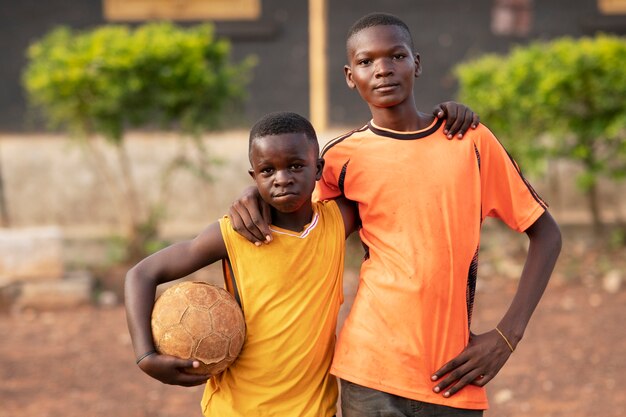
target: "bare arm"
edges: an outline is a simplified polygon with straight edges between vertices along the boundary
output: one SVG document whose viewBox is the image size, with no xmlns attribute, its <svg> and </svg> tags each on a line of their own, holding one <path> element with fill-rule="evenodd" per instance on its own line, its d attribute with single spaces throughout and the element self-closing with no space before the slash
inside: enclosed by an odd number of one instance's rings
<svg viewBox="0 0 626 417">
<path fill-rule="evenodd" d="M 470 127 L 474 129 L 478 126 L 480 119 L 478 115 L 473 112 L 470 108 L 462 104 L 450 101 L 439 104 L 434 108 L 433 113 L 436 117 L 446 119 L 446 123 L 444 129 L 444 133 L 447 135 L 448 139 L 452 139 L 456 135 L 460 140 Z"/>
<path fill-rule="evenodd" d="M 347 238 L 352 232 L 356 231 L 358 223 L 358 211 L 357 207 L 355 203 L 349 200 L 344 197 L 337 197 L 335 200 L 341 212 L 345 229 L 345 237 Z"/>
<path fill-rule="evenodd" d="M 434 388 L 434 392 L 443 392 L 444 398 L 453 395 L 468 384 L 483 386 L 493 379 L 506 362 L 521 339 L 532 315 L 544 292 L 561 249 L 561 236 L 559 228 L 550 214 L 546 211 L 538 220 L 525 231 L 530 240 L 527 257 L 517 290 L 509 308 L 497 326 L 502 335 L 495 329 L 480 335 L 472 335 L 468 345 L 460 354 L 434 373 L 432 381 L 440 381 Z"/>
<path fill-rule="evenodd" d="M 167 247 L 144 259 L 127 272 L 125 283 L 125 302 L 128 326 L 136 357 L 140 358 L 148 352 L 154 351 L 150 320 L 156 292 L 156 288 L 159 284 L 182 278 L 220 259 L 227 257 L 227 253 L 219 227 L 219 223 L 214 223 L 206 228 L 201 234 L 191 240 L 180 242 Z M 193 375 L 182 372 L 182 368 L 193 366 L 193 361 L 180 359 L 165 355 L 152 354 L 143 358 L 139 363 L 140 368 L 149 375 L 165 383 L 188 386 L 197 385 L 206 382 L 207 375 Z"/>
</svg>

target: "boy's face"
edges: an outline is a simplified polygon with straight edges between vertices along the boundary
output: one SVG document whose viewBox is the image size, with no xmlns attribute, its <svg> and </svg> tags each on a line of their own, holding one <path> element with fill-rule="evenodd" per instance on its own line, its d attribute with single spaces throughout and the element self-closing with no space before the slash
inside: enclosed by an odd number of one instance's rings
<svg viewBox="0 0 626 417">
<path fill-rule="evenodd" d="M 411 50 L 411 44 L 407 34 L 401 27 L 390 25 L 382 25 L 363 29 L 352 36 L 347 42 L 348 64 L 344 68 L 346 80 L 349 87 L 358 91 L 361 96 L 370 106 L 381 107 L 389 107 L 396 106 L 404 102 L 408 97 L 412 97 L 414 80 L 421 72 L 419 56 Z"/>
<path fill-rule="evenodd" d="M 250 156 L 251 168 L 248 172 L 256 182 L 261 198 L 281 213 L 293 213 L 308 204 L 310 209 L 311 195 L 314 189 L 316 180 L 321 179 L 323 164 L 323 160 L 319 158 L 315 147 L 304 133 L 289 133 L 255 138 L 252 142 Z"/>
</svg>

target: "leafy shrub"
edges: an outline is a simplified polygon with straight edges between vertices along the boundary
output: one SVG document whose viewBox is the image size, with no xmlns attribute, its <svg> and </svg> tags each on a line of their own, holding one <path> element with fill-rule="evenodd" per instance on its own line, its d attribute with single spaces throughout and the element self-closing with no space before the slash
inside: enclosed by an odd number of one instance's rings
<svg viewBox="0 0 626 417">
<path fill-rule="evenodd" d="M 549 157 L 568 158 L 583 167 L 583 172 L 577 180 L 579 185 L 587 194 L 596 225 L 600 224 L 596 192 L 597 180 L 601 176 L 617 179 L 626 178 L 626 65 L 626 39 L 618 36 L 599 35 L 577 39 L 562 38 L 547 42 L 538 42 L 516 47 L 507 56 L 489 55 L 458 65 L 455 71 L 460 81 L 459 100 L 468 103 L 481 117 L 521 163 L 535 171 L 541 171 Z"/>
<path fill-rule="evenodd" d="M 105 26 L 82 32 L 63 27 L 53 31 L 28 48 L 28 65 L 24 73 L 24 83 L 32 103 L 41 109 L 53 127 L 61 127 L 81 136 L 99 132 L 112 141 L 120 141 L 126 129 L 155 123 L 162 127 L 176 127 L 187 133 L 196 133 L 215 127 L 227 105 L 244 97 L 252 63 L 251 58 L 236 66 L 229 62 L 230 48 L 228 41 L 215 39 L 211 25 L 203 25 L 183 29 L 168 23 L 150 23 L 134 29 L 124 26 Z"/>
</svg>

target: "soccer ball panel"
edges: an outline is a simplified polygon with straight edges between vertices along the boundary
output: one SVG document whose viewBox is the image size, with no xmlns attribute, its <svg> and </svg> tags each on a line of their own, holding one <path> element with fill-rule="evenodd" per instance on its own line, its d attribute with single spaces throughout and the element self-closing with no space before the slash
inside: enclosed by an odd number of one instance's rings
<svg viewBox="0 0 626 417">
<path fill-rule="evenodd" d="M 164 332 L 156 342 L 157 350 L 161 353 L 179 357 L 185 359 L 192 357 L 192 347 L 194 342 L 193 337 L 186 329 L 178 325 L 165 330 Z"/>
<path fill-rule="evenodd" d="M 213 331 L 211 322 L 212 316 L 211 311 L 202 309 L 195 305 L 187 308 L 187 309 L 180 322 L 185 329 L 196 338 L 201 337 Z"/>
<path fill-rule="evenodd" d="M 238 323 L 242 320 L 239 316 L 241 313 L 237 304 L 228 303 L 229 300 L 220 300 L 211 310 L 211 314 L 213 321 L 213 329 L 218 332 L 230 337 L 231 337 L 238 332 Z"/>
<path fill-rule="evenodd" d="M 219 362 L 228 356 L 228 350 L 229 340 L 217 333 L 213 333 L 200 340 L 194 353 L 195 358 L 208 365 Z"/>
<path fill-rule="evenodd" d="M 159 312 L 158 316 L 152 316 L 153 320 L 157 321 L 161 327 L 166 328 L 173 326 L 179 323 L 188 307 L 186 304 L 178 302 L 177 298 L 171 297 L 160 297 L 155 304 L 155 308 L 158 308 Z"/>
<path fill-rule="evenodd" d="M 237 357 L 242 349 L 245 337 L 243 333 L 239 333 L 234 334 L 230 340 L 229 351 L 229 356 L 233 357 Z"/>
<path fill-rule="evenodd" d="M 189 304 L 201 308 L 211 308 L 217 301 L 221 299 L 220 288 L 211 285 L 207 283 L 195 282 L 197 283 L 190 283 L 194 285 L 185 286 L 184 291 L 185 296 L 188 300 Z"/>
</svg>

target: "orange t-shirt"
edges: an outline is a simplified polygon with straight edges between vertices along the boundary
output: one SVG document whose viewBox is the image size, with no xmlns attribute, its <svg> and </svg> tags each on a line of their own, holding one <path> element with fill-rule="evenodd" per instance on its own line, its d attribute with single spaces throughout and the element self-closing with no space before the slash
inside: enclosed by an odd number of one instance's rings
<svg viewBox="0 0 626 417">
<path fill-rule="evenodd" d="M 357 203 L 362 224 L 359 236 L 369 250 L 361 268 L 358 291 L 337 343 L 331 372 L 339 377 L 368 387 L 420 401 L 467 409 L 485 409 L 488 405 L 484 388 L 468 386 L 450 398 L 434 393 L 430 375 L 461 352 L 468 342 L 475 281 L 481 223 L 486 216 L 498 217 L 512 229 L 523 233 L 545 211 L 545 205 L 522 176 L 517 166 L 491 132 L 483 125 L 467 133 L 463 140 L 446 140 L 441 122 L 436 120 L 428 128 L 415 132 L 400 132 L 383 129 L 370 123 L 328 143 L 322 151 L 326 164 L 314 197 L 321 200 L 343 195 Z"/>
</svg>

